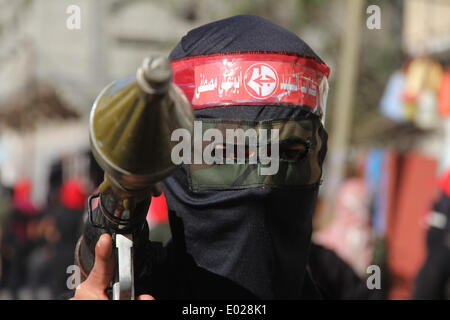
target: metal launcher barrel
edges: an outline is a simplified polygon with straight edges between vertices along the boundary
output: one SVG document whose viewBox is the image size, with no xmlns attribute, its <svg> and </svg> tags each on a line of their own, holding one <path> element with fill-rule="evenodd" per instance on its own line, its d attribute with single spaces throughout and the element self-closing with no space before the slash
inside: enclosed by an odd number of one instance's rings
<svg viewBox="0 0 450 320">
<path fill-rule="evenodd" d="M 113 82 L 104 89 L 97 98 L 93 106 L 90 117 L 90 138 L 91 148 L 96 160 L 105 172 L 104 180 L 99 189 L 99 194 L 89 197 L 89 214 L 91 225 L 110 233 L 113 237 L 117 256 L 116 276 L 112 290 L 113 299 L 134 299 L 133 247 L 140 229 L 145 222 L 151 195 L 158 195 L 160 191 L 159 182 L 177 169 L 171 160 L 171 151 L 176 142 L 171 142 L 171 135 L 174 129 L 183 128 L 192 132 L 193 124 L 193 114 L 190 104 L 181 89 L 172 82 L 172 73 L 170 63 L 167 58 L 159 56 L 154 58 L 146 58 L 134 77 Z M 92 257 L 94 249 L 82 244 L 77 255 L 78 263 L 87 274 L 93 265 Z M 91 210 L 91 202 L 94 197 L 99 198 L 96 214 Z M 88 240 L 93 237 L 86 226 L 82 239 Z M 91 246 L 96 242 L 91 240 Z"/>
</svg>

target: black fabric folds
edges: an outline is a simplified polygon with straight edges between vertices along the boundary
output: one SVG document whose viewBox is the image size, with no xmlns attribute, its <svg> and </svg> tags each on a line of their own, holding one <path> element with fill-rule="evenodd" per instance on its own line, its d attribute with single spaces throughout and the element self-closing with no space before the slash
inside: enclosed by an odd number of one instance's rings
<svg viewBox="0 0 450 320">
<path fill-rule="evenodd" d="M 267 52 L 280 52 L 295 53 L 312 57 L 322 64 L 323 62 L 309 46 L 295 34 L 261 17 L 250 15 L 240 15 L 213 22 L 192 30 L 184 37 L 172 51 L 170 55 L 170 60 L 175 60 L 191 56 L 219 53 L 254 52 L 254 51 Z"/>
</svg>

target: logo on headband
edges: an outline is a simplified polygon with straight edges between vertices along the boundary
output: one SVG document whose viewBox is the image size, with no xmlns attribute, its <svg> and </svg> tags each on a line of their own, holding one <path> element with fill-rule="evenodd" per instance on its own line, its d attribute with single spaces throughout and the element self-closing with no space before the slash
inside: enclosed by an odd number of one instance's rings
<svg viewBox="0 0 450 320">
<path fill-rule="evenodd" d="M 256 99 L 264 99 L 271 96 L 277 88 L 278 84 L 278 76 L 276 70 L 271 66 L 267 64 L 263 63 L 257 63 L 250 66 L 246 71 L 244 76 L 244 80 L 245 88 L 252 97 Z"/>
<path fill-rule="evenodd" d="M 272 53 L 249 53 L 247 54 L 230 54 L 189 57 L 172 62 L 172 67 L 174 74 L 174 81 L 184 92 L 191 103 L 194 109 L 214 107 L 253 105 L 286 105 L 310 108 L 311 112 L 322 116 L 322 112 L 325 106 L 328 88 L 327 79 L 329 68 L 325 65 L 311 58 L 291 55 Z"/>
</svg>

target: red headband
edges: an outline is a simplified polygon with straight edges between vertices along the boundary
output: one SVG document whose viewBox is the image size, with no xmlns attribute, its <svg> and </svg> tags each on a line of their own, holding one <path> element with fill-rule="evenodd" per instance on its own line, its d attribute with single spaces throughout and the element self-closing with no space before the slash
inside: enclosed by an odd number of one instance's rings
<svg viewBox="0 0 450 320">
<path fill-rule="evenodd" d="M 325 109 L 326 97 L 328 89 L 327 80 L 329 73 L 329 67 L 309 57 L 277 53 L 246 53 L 244 54 L 218 54 L 183 58 L 172 62 L 172 67 L 174 75 L 174 81 L 184 92 L 191 103 L 194 109 L 222 106 L 245 105 L 283 105 L 306 106 L 312 108 L 312 112 L 321 115 Z"/>
</svg>

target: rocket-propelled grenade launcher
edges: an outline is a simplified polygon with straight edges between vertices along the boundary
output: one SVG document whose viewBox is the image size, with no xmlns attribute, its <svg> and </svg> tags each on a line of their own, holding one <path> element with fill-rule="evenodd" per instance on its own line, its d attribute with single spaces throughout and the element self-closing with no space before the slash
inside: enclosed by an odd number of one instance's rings
<svg viewBox="0 0 450 320">
<path fill-rule="evenodd" d="M 171 135 L 174 129 L 182 128 L 192 131 L 193 125 L 193 115 L 191 106 L 181 89 L 172 82 L 172 70 L 169 60 L 161 56 L 151 58 L 146 58 L 134 77 L 113 82 L 102 91 L 95 101 L 91 112 L 89 125 L 91 149 L 96 160 L 105 172 L 104 180 L 99 189 L 99 193 L 90 197 L 88 201 L 89 223 L 86 223 L 83 235 L 78 242 L 76 252 L 76 262 L 80 266 L 83 276 L 87 276 L 93 267 L 95 255 L 95 244 L 102 233 L 107 232 L 112 235 L 117 263 L 115 267 L 115 278 L 112 287 L 112 296 L 114 300 L 134 299 L 134 269 L 136 248 L 141 240 L 148 241 L 148 229 L 146 223 L 146 217 L 152 195 L 158 195 L 162 192 L 158 183 L 172 173 L 176 168 L 171 159 L 171 151 L 176 142 L 171 142 Z M 92 202 L 93 198 L 98 198 L 97 210 L 92 210 Z"/>
</svg>

